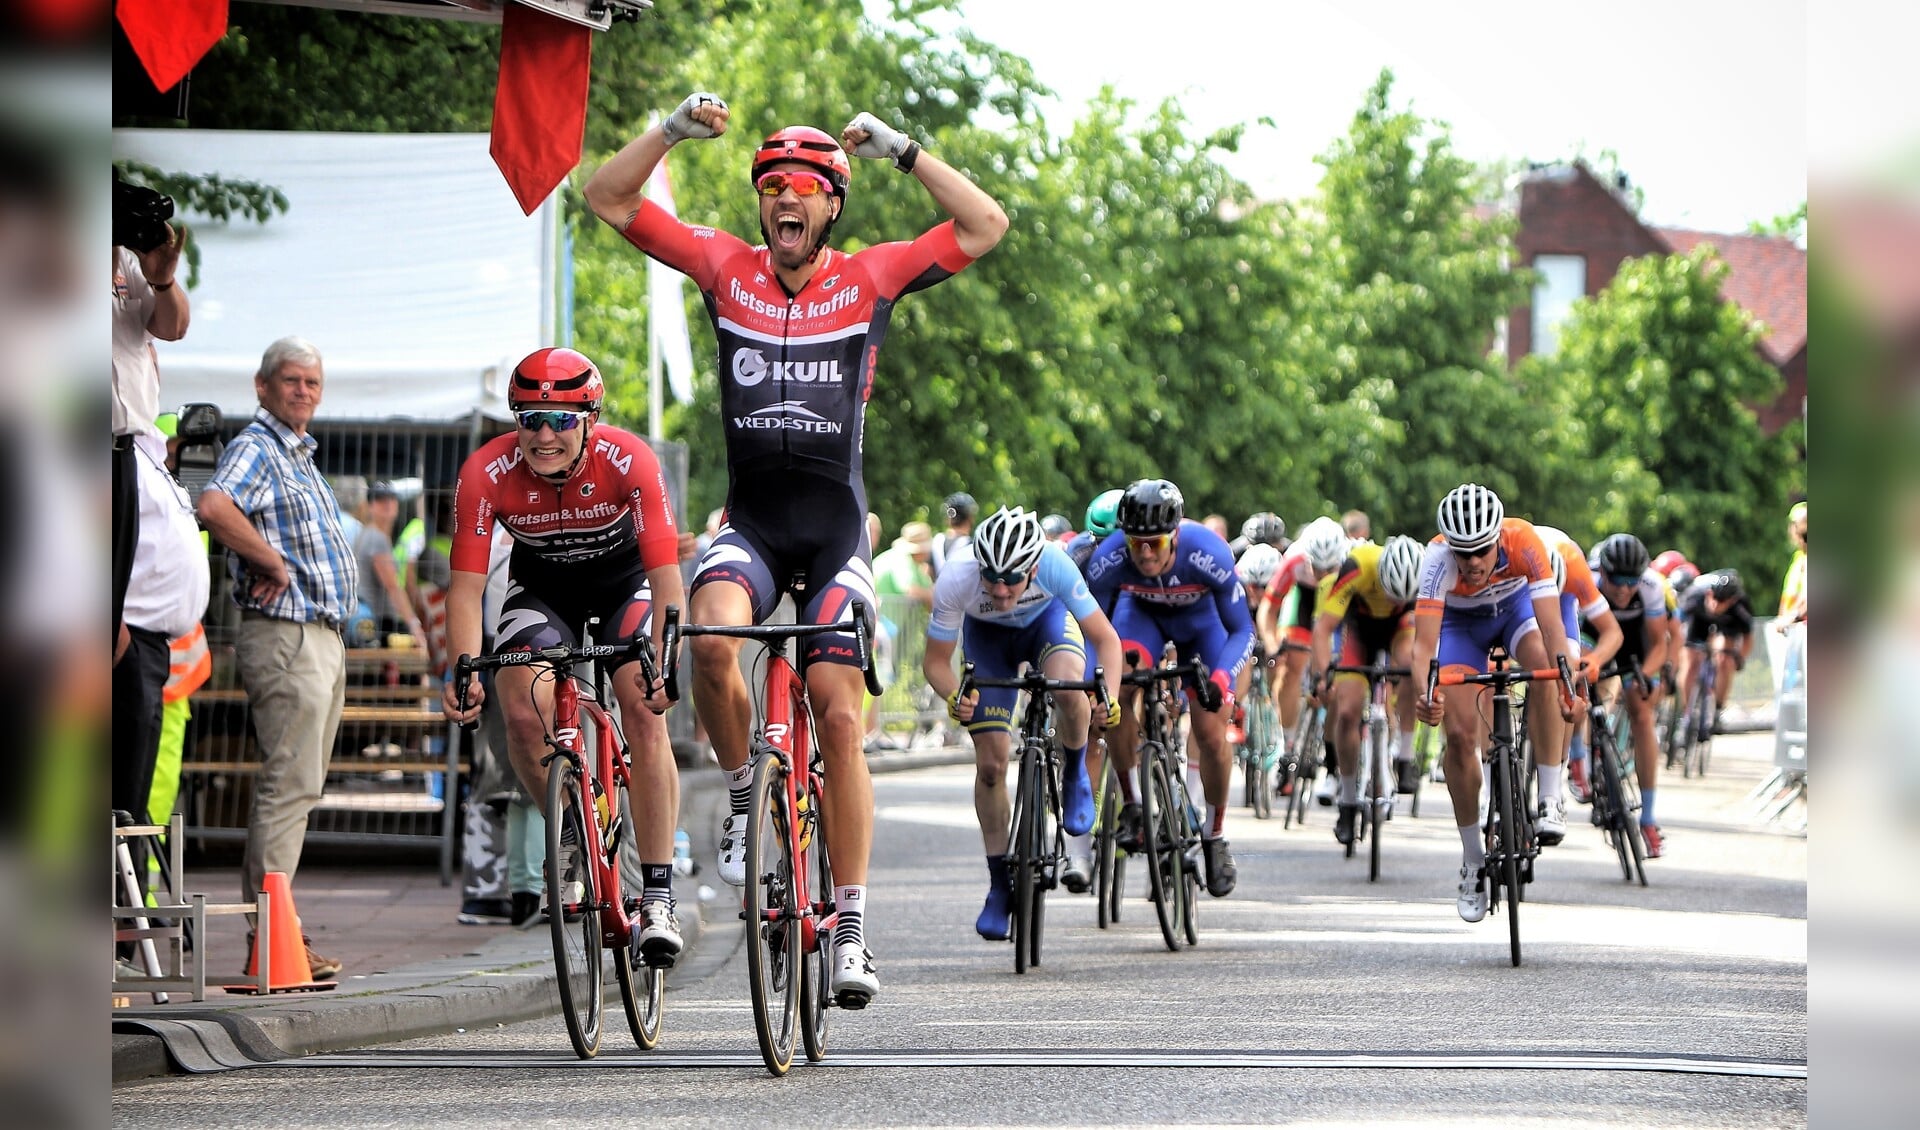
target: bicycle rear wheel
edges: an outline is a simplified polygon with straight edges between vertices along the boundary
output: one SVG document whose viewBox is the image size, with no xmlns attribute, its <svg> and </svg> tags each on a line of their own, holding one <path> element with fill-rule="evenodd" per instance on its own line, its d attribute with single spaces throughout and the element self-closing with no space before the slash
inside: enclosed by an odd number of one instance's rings
<svg viewBox="0 0 1920 1130">
<path fill-rule="evenodd" d="M 1610 738 L 1603 732 L 1597 732 L 1589 755 L 1593 777 L 1593 801 L 1595 805 L 1595 822 L 1600 825 L 1606 838 L 1615 851 L 1623 874 L 1623 881 L 1631 882 L 1634 874 L 1628 827 L 1631 822 L 1621 790 L 1618 762 L 1613 751 Z"/>
<path fill-rule="evenodd" d="M 1143 743 L 1140 753 L 1140 794 L 1143 847 L 1149 882 L 1149 896 L 1154 904 L 1161 932 L 1168 949 L 1176 952 L 1179 947 L 1176 895 L 1172 880 L 1178 879 L 1178 847 L 1171 820 L 1171 797 L 1159 743 Z"/>
<path fill-rule="evenodd" d="M 817 929 L 812 931 L 812 949 L 801 958 L 801 1029 L 805 1054 L 810 1062 L 819 1062 L 825 1058 L 828 1048 L 829 1007 L 834 1003 L 831 987 L 832 940 L 830 933 Z M 805 859 L 814 905 L 811 916 L 817 924 L 824 915 L 824 909 L 832 904 L 834 892 L 833 878 L 824 831 L 823 797 L 817 791 L 809 799 L 812 828 L 802 828 Z"/>
<path fill-rule="evenodd" d="M 588 833 L 585 823 L 586 806 L 580 774 L 571 758 L 562 755 L 549 763 L 546 802 L 547 859 L 545 865 L 545 898 L 555 962 L 556 985 L 570 1042 L 579 1058 L 593 1058 L 599 1047 L 604 997 L 604 968 L 596 872 L 587 856 Z"/>
<path fill-rule="evenodd" d="M 1274 783 L 1275 744 L 1278 737 L 1278 721 L 1271 700 L 1263 693 L 1259 693 L 1249 707 L 1247 729 L 1252 755 L 1248 773 L 1252 795 L 1252 806 L 1255 817 L 1263 820 L 1271 818 Z"/>
<path fill-rule="evenodd" d="M 650 1050 L 658 1046 L 662 1030 L 665 970 L 642 962 L 637 970 L 633 967 L 638 955 L 632 950 L 630 936 L 612 948 L 612 959 L 629 1028 L 639 1049 Z M 628 872 L 622 866 L 625 856 L 631 854 L 634 832 L 628 787 L 622 784 L 615 791 L 615 810 L 619 820 L 617 837 L 607 848 L 612 866 L 622 869 L 623 891 Z M 627 913 L 630 920 L 639 904 L 636 896 L 624 896 Z"/>
<path fill-rule="evenodd" d="M 1039 890 L 1038 879 L 1040 845 L 1038 811 L 1044 806 L 1044 784 L 1041 779 L 1041 757 L 1038 749 L 1029 744 L 1021 747 L 1019 764 L 1020 777 L 1016 791 L 1011 829 L 1011 850 L 1009 862 L 1013 872 L 1014 888 L 1012 935 L 1015 950 L 1014 965 L 1017 974 L 1025 973 L 1039 944 L 1036 935 L 1038 900 L 1044 896 Z"/>
<path fill-rule="evenodd" d="M 1176 802 L 1172 809 L 1176 825 L 1180 831 L 1180 847 L 1176 855 L 1180 868 L 1180 881 L 1175 888 L 1178 894 L 1177 915 L 1188 946 L 1198 945 L 1197 910 L 1200 879 L 1200 865 L 1196 854 L 1202 850 L 1200 846 L 1201 836 L 1199 828 L 1193 824 L 1189 799 L 1183 782 L 1177 782 L 1172 794 Z"/>
<path fill-rule="evenodd" d="M 1521 859 L 1524 839 L 1520 817 L 1513 749 L 1497 747 L 1494 753 L 1494 791 L 1490 811 L 1497 812 L 1497 836 L 1490 836 L 1488 863 L 1490 873 L 1497 871 L 1499 878 L 1495 893 L 1504 888 L 1510 938 L 1511 964 L 1517 968 L 1522 960 L 1519 906 L 1521 901 Z"/>
<path fill-rule="evenodd" d="M 787 793 L 787 765 L 777 754 L 765 750 L 756 756 L 747 832 L 745 919 L 750 985 L 756 1032 L 764 1063 L 772 1075 L 784 1075 L 791 1066 L 801 1005 L 801 934 Z"/>
<path fill-rule="evenodd" d="M 1396 784 L 1390 762 L 1387 731 L 1384 720 L 1376 720 L 1370 739 L 1369 755 L 1373 766 L 1369 800 L 1372 819 L 1369 834 L 1370 865 L 1369 870 L 1370 882 L 1378 882 L 1381 871 L 1382 845 L 1384 824 L 1394 802 Z"/>
</svg>

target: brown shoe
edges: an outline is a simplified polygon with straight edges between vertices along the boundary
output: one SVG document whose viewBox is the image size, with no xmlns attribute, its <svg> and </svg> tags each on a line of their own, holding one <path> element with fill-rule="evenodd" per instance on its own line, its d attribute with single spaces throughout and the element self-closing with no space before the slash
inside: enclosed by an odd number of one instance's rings
<svg viewBox="0 0 1920 1130">
<path fill-rule="evenodd" d="M 306 954 L 312 978 L 316 981 L 329 980 L 341 973 L 344 964 L 337 959 L 321 955 L 312 948 L 310 938 L 304 935 L 302 939 L 306 947 Z"/>
<path fill-rule="evenodd" d="M 309 964 L 311 978 L 316 981 L 329 980 L 336 976 L 343 968 L 343 964 L 339 960 L 319 954 L 312 948 L 310 938 L 304 934 L 302 938 Z M 247 950 L 249 957 L 241 975 L 250 978 L 254 976 L 252 955 L 255 947 L 255 932 L 249 931 L 247 938 Z"/>
</svg>

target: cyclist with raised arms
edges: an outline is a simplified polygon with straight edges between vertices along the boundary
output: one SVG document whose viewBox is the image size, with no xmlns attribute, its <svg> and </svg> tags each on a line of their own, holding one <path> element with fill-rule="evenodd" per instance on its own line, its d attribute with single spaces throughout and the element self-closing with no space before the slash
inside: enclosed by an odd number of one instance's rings
<svg viewBox="0 0 1920 1130">
<path fill-rule="evenodd" d="M 1366 540 L 1352 546 L 1339 569 L 1320 584 L 1312 641 L 1312 667 L 1321 694 L 1331 685 L 1328 721 L 1338 760 L 1338 811 L 1334 836 L 1342 845 L 1353 842 L 1359 809 L 1359 780 L 1363 719 L 1370 687 L 1366 677 L 1352 672 L 1332 674 L 1334 640 L 1339 639 L 1339 665 L 1370 665 L 1378 653 L 1386 652 L 1391 666 L 1409 667 L 1414 629 L 1413 610 L 1425 553 L 1411 537 L 1397 536 L 1384 547 Z M 1413 695 L 1395 678 L 1398 743 L 1394 750 L 1395 791 L 1411 793 L 1415 786 L 1412 762 Z"/>
<path fill-rule="evenodd" d="M 1009 224 L 1003 210 L 972 181 L 872 114 L 860 113 L 834 138 L 813 127 L 779 128 L 755 148 L 749 170 L 764 244 L 757 246 L 709 227 L 687 225 L 643 197 L 644 184 L 672 144 L 725 134 L 730 111 L 717 95 L 691 94 L 661 122 L 628 144 L 589 178 L 584 195 L 596 214 L 646 254 L 688 275 L 702 292 L 717 337 L 722 421 L 729 471 L 727 521 L 701 559 L 692 585 L 690 619 L 700 624 L 743 625 L 765 621 L 788 591 L 795 593 L 802 623 L 839 623 L 855 599 L 874 607 L 862 462 L 865 405 L 873 390 L 879 352 L 899 298 L 947 279 L 996 246 Z M 872 786 L 862 751 L 863 678 L 851 633 L 811 636 L 802 660 L 829 780 L 824 814 L 838 910 L 830 987 L 841 1007 L 864 1008 L 879 988 L 863 925 L 873 814 Z M 730 785 L 731 812 L 723 829 L 719 873 L 731 885 L 744 885 L 750 698 L 737 659 L 743 640 L 704 635 L 693 640 L 695 706 Z M 850 255 L 827 247 L 829 233 L 846 206 L 851 172 L 847 154 L 884 160 L 920 182 L 950 218 L 908 242 L 877 243 Z"/>
<path fill-rule="evenodd" d="M 1624 635 L 1599 589 L 1579 544 L 1557 527 L 1535 526 L 1547 550 L 1559 596 L 1561 618 L 1567 633 L 1567 657 L 1574 670 L 1590 685 L 1597 681 L 1596 675 L 1618 651 Z M 1588 774 L 1586 740 L 1587 720 L 1583 717 L 1567 727 L 1563 740 L 1569 787 L 1577 801 L 1590 802 L 1591 784 Z M 1582 623 L 1591 628 L 1595 642 L 1583 651 Z"/>
<path fill-rule="evenodd" d="M 983 839 L 991 885 L 975 926 L 982 938 L 1004 941 L 1009 935 L 1014 886 L 1007 859 L 1011 811 L 1006 778 L 1018 691 L 1012 688 L 981 688 L 961 699 L 952 654 L 963 636 L 965 654 L 982 678 L 1012 678 L 1027 664 L 1042 669 L 1048 678 L 1066 681 L 1091 680 L 1095 666 L 1102 668 L 1109 691 L 1109 715 L 1118 710 L 1122 657 L 1119 637 L 1063 549 L 1046 539 L 1037 515 L 1017 508 L 997 510 L 977 527 L 971 556 L 953 559 L 936 585 L 922 668 L 931 688 L 947 702 L 951 716 L 967 727 L 975 748 L 974 804 Z M 1090 773 L 1101 768 L 1089 761 L 1090 700 L 1083 692 L 1053 694 L 1056 729 L 1065 760 L 1061 824 L 1074 841 L 1062 882 L 1084 891 L 1090 874 L 1088 835 L 1095 816 Z"/>
<path fill-rule="evenodd" d="M 1663 666 L 1669 659 L 1670 592 L 1663 577 L 1651 567 L 1648 551 L 1638 537 L 1620 531 L 1600 541 L 1589 555 L 1589 566 L 1624 636 L 1615 658 L 1620 665 L 1636 665 L 1644 678 L 1625 694 L 1641 801 L 1639 818 L 1647 858 L 1659 858 L 1664 852 L 1663 838 L 1654 813 L 1659 766 L 1659 747 L 1654 719 Z"/>
<path fill-rule="evenodd" d="M 1137 652 L 1144 666 L 1156 665 L 1168 641 L 1175 645 L 1180 663 L 1198 654 L 1220 692 L 1217 709 L 1202 709 L 1189 691 L 1191 735 L 1199 763 L 1207 810 L 1201 833 L 1208 892 L 1224 898 L 1235 886 L 1237 870 L 1223 832 L 1233 766 L 1226 735 L 1237 680 L 1251 653 L 1253 627 L 1227 542 L 1200 523 L 1184 519 L 1182 493 L 1165 479 L 1142 479 L 1126 488 L 1116 512 L 1118 531 L 1101 542 L 1085 569 L 1094 597 L 1110 615 L 1127 651 Z M 1139 687 L 1127 686 L 1122 693 L 1122 713 L 1110 747 L 1118 773 L 1123 800 L 1118 837 L 1131 851 L 1139 848 L 1143 834 L 1134 773 L 1138 763 Z"/>
<path fill-rule="evenodd" d="M 496 522 L 513 537 L 508 584 L 495 635 L 500 652 L 582 644 L 578 634 L 588 618 L 599 617 L 598 644 L 616 646 L 647 635 L 660 656 L 663 623 L 651 615 L 653 603 L 678 604 L 682 598 L 677 529 L 660 466 L 648 443 L 629 432 L 598 422 L 604 398 L 603 380 L 591 360 L 570 348 L 547 348 L 522 359 L 512 373 L 508 399 L 518 429 L 484 443 L 463 463 L 457 484 L 447 609 L 449 654 L 478 655 L 483 645 L 482 607 Z M 632 814 L 644 879 L 633 941 L 633 957 L 671 965 L 683 946 L 671 890 L 673 843 L 678 814 L 678 776 L 662 716 L 668 703 L 662 686 L 642 686 L 637 661 L 616 668 L 612 681 L 623 731 L 632 751 Z M 545 665 L 500 667 L 493 679 L 506 722 L 508 757 L 524 789 L 541 804 L 546 798 L 545 733 L 553 714 L 553 682 Z M 464 723 L 478 717 L 485 694 L 477 678 L 468 680 L 466 710 L 460 707 L 461 688 L 450 678 L 443 688 L 443 705 L 450 718 Z"/>
<path fill-rule="evenodd" d="M 1273 688 L 1284 734 L 1292 734 L 1298 721 L 1302 700 L 1302 687 L 1307 669 L 1319 584 L 1337 571 L 1347 555 L 1349 540 L 1339 522 L 1324 515 L 1309 522 L 1286 552 L 1257 610 L 1258 637 L 1269 652 L 1281 655 Z M 1323 776 L 1315 796 L 1323 804 L 1332 804 L 1337 777 L 1331 771 Z M 1298 751 L 1301 758 L 1320 757 L 1317 751 Z M 1300 645 L 1283 651 L 1282 643 Z"/>
<path fill-rule="evenodd" d="M 1422 689 L 1415 710 L 1421 721 L 1445 725 L 1445 776 L 1464 850 L 1457 891 L 1457 911 L 1466 922 L 1479 922 L 1487 913 L 1489 901 L 1479 817 L 1482 766 L 1479 753 L 1490 737 L 1489 688 L 1468 686 L 1424 694 L 1434 662 L 1444 671 L 1486 673 L 1490 648 L 1500 645 L 1521 669 L 1545 669 L 1566 652 L 1565 629 L 1546 547 L 1529 521 L 1507 517 L 1495 491 L 1469 482 L 1448 493 L 1437 507 L 1438 536 L 1426 547 L 1416 607 L 1412 671 L 1415 687 Z M 1560 843 L 1565 833 L 1559 764 L 1562 726 L 1577 719 L 1583 703 L 1556 691 L 1527 695 L 1527 721 L 1540 771 L 1541 811 L 1534 827 L 1541 844 Z"/>
</svg>

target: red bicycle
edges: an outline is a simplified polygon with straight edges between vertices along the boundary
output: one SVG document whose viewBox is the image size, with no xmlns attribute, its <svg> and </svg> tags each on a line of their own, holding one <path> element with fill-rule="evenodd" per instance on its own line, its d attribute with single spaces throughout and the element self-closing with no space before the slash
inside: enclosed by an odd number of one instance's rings
<svg viewBox="0 0 1920 1130">
<path fill-rule="evenodd" d="M 864 602 L 854 601 L 851 622 L 811 625 L 680 625 L 678 608 L 665 608 L 665 681 L 669 699 L 678 699 L 677 658 L 679 638 L 708 634 L 753 640 L 765 646 L 767 659 L 758 710 L 761 721 L 749 740 L 753 768 L 746 862 L 747 879 L 743 908 L 756 1034 L 766 1068 L 778 1077 L 792 1066 L 797 1028 L 809 1062 L 825 1059 L 829 1008 L 842 1004 L 830 993 L 832 938 L 838 919 L 824 827 L 825 768 L 813 734 L 813 717 L 804 679 L 787 653 L 790 641 L 818 634 L 852 632 L 869 693 L 881 694 L 873 662 Z"/>
<path fill-rule="evenodd" d="M 642 638 L 625 645 L 554 646 L 544 649 L 459 657 L 454 672 L 464 709 L 469 676 L 484 670 L 538 664 L 549 668 L 537 678 L 554 682 L 553 714 L 544 731 L 550 752 L 541 760 L 547 769 L 546 812 L 545 910 L 552 937 L 559 996 L 570 1042 L 580 1058 L 592 1058 L 599 1050 L 604 999 L 604 954 L 610 950 L 631 1034 L 641 1051 L 655 1048 L 661 1036 L 665 967 L 637 961 L 629 949 L 639 898 L 623 894 L 622 859 L 632 853 L 630 750 L 606 705 L 606 671 L 637 659 L 648 684 L 656 677 L 649 640 Z M 592 668 L 591 680 L 574 672 L 582 664 Z"/>
</svg>

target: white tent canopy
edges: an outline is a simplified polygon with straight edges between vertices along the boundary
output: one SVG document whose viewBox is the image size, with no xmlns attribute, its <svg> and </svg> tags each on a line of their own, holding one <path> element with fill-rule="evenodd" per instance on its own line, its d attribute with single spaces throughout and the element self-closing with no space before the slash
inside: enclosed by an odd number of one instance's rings
<svg viewBox="0 0 1920 1130">
<path fill-rule="evenodd" d="M 323 354 L 327 383 L 319 419 L 452 421 L 477 411 L 505 419 L 502 379 L 521 356 L 554 341 L 558 241 L 556 200 L 550 199 L 532 217 L 523 216 L 488 153 L 488 135 L 155 130 L 115 130 L 113 154 L 167 171 L 257 181 L 282 190 L 291 208 L 260 225 L 245 217 L 221 222 L 184 214 L 202 250 L 199 284 L 191 291 L 191 330 L 181 342 L 158 344 L 164 407 L 200 400 L 215 403 L 230 417 L 250 415 L 256 403 L 252 378 L 266 345 L 291 333 L 313 342 Z"/>
</svg>

